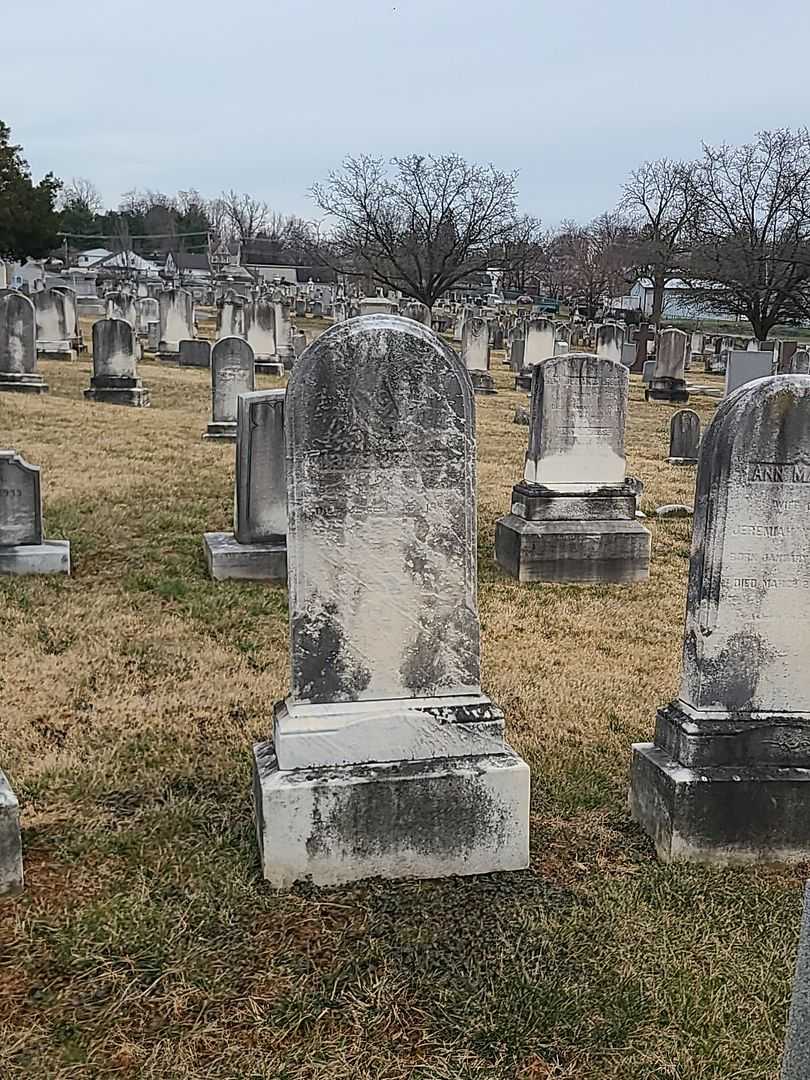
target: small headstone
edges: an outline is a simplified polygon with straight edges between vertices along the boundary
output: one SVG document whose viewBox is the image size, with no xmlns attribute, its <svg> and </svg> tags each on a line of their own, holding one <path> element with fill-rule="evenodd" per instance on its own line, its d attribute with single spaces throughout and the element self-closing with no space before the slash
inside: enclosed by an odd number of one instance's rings
<svg viewBox="0 0 810 1080">
<path fill-rule="evenodd" d="M 772 353 L 749 349 L 747 350 L 731 350 L 726 354 L 725 385 L 725 395 L 729 396 L 745 384 L 756 380 L 768 377 L 772 374 Z"/>
<path fill-rule="evenodd" d="M 512 371 L 518 374 L 525 368 L 525 325 L 523 321 L 518 321 L 513 330 L 509 353 L 509 364 Z"/>
<path fill-rule="evenodd" d="M 641 482 L 625 476 L 624 434 L 630 377 L 624 364 L 590 354 L 572 353 L 534 366 L 528 443 L 523 480 L 512 489 L 511 512 L 496 522 L 495 550 L 497 563 L 508 573 L 522 582 L 543 581 L 588 582 L 638 582 L 648 578 L 651 535 L 634 519 Z"/>
<path fill-rule="evenodd" d="M 4 774 L 0 769 L 0 895 L 10 895 L 20 892 L 24 885 L 19 803 Z"/>
<path fill-rule="evenodd" d="M 660 519 L 693 517 L 694 508 L 684 504 L 665 504 L 656 508 L 656 516 Z"/>
<path fill-rule="evenodd" d="M 215 344 L 211 352 L 212 398 L 212 419 L 203 438 L 236 440 L 238 398 L 240 394 L 250 393 L 255 390 L 255 362 L 252 348 L 244 339 L 233 337 L 222 339 Z"/>
<path fill-rule="evenodd" d="M 43 526 L 40 475 L 40 467 L 31 465 L 13 451 L 0 451 L 0 575 L 20 575 L 70 573 L 70 541 L 48 541 L 43 538 Z"/>
<path fill-rule="evenodd" d="M 159 346 L 159 321 L 147 323 L 146 336 L 146 348 L 152 353 L 157 353 Z"/>
<path fill-rule="evenodd" d="M 158 296 L 160 323 L 158 351 L 162 359 L 177 361 L 180 341 L 194 338 L 193 298 L 190 292 L 181 288 L 164 290 Z"/>
<path fill-rule="evenodd" d="M 687 402 L 689 398 L 684 377 L 689 343 L 689 338 L 686 333 L 675 328 L 669 328 L 659 333 L 656 351 L 656 362 L 654 374 L 647 395 L 649 400 L 677 402 Z"/>
<path fill-rule="evenodd" d="M 487 320 L 476 316 L 470 316 L 465 322 L 462 334 L 462 358 L 469 373 L 475 393 L 492 394 L 496 392 L 493 378 L 489 373 L 490 357 L 489 330 Z"/>
<path fill-rule="evenodd" d="M 293 348 L 296 359 L 303 353 L 307 346 L 307 340 L 305 332 L 302 330 L 293 333 Z"/>
<path fill-rule="evenodd" d="M 810 373 L 810 352 L 806 349 L 796 349 L 791 354 L 786 363 L 788 374 L 806 374 Z"/>
<path fill-rule="evenodd" d="M 524 406 L 516 406 L 513 421 L 516 424 L 524 426 L 529 426 L 530 422 L 530 413 L 528 408 Z"/>
<path fill-rule="evenodd" d="M 246 309 L 246 337 L 254 352 L 256 372 L 265 374 L 282 375 L 284 371 L 283 361 L 276 353 L 276 309 L 274 301 L 267 295 L 253 300 Z"/>
<path fill-rule="evenodd" d="M 205 339 L 187 339 L 179 342 L 179 367 L 211 368 L 211 343 Z"/>
<path fill-rule="evenodd" d="M 35 332 L 35 312 L 33 302 L 21 293 L 10 291 L 0 296 L 0 392 L 46 393 L 48 388 L 38 371 Z"/>
<path fill-rule="evenodd" d="M 646 387 L 650 386 L 655 375 L 656 361 L 652 360 L 645 361 L 642 371 L 642 380 Z"/>
<path fill-rule="evenodd" d="M 245 337 L 246 321 L 245 302 L 243 298 L 229 292 L 219 303 L 217 309 L 217 340 L 230 336 Z"/>
<path fill-rule="evenodd" d="M 137 407 L 144 407 L 150 405 L 150 391 L 143 387 L 136 370 L 136 341 L 133 327 L 123 319 L 102 319 L 94 323 L 92 331 L 93 349 L 93 374 L 90 388 L 84 391 L 84 398 L 90 401 Z"/>
<path fill-rule="evenodd" d="M 152 323 L 159 324 L 159 305 L 157 299 L 153 297 L 143 297 L 135 301 L 135 309 L 136 315 L 135 328 L 137 333 L 145 337 L 149 335 L 149 325 Z"/>
<path fill-rule="evenodd" d="M 254 747 L 257 824 L 264 875 L 276 886 L 286 887 L 302 877 L 320 886 L 367 877 L 430 877 L 522 868 L 528 865 L 528 769 L 503 741 L 503 714 L 480 690 L 476 568 L 474 400 L 468 375 L 458 357 L 428 328 L 402 317 L 380 315 L 356 319 L 330 328 L 308 348 L 290 376 L 286 412 L 289 578 L 292 684 L 290 696 L 276 707 L 273 741 Z"/>
<path fill-rule="evenodd" d="M 700 419 L 695 411 L 688 409 L 681 409 L 673 414 L 670 423 L 670 438 L 668 462 L 675 465 L 696 465 L 697 457 L 700 439 Z"/>
<path fill-rule="evenodd" d="M 204 533 L 204 548 L 210 574 L 216 580 L 233 579 L 265 581 L 286 580 L 287 571 L 286 549 L 287 507 L 284 431 L 285 389 L 240 394 L 238 399 L 234 533 Z"/>
<path fill-rule="evenodd" d="M 720 864 L 791 861 L 810 858 L 810 671 L 808 667 L 807 599 L 810 583 L 804 522 L 810 487 L 810 375 L 771 376 L 746 385 L 720 403 L 700 446 L 680 694 L 677 700 L 658 712 L 654 742 L 633 747 L 631 803 L 633 814 L 651 836 L 662 859 Z"/>
<path fill-rule="evenodd" d="M 525 324 L 525 340 L 523 360 L 523 369 L 531 369 L 537 363 L 554 356 L 555 333 L 553 323 L 548 319 L 540 317 L 528 320 Z"/>
<path fill-rule="evenodd" d="M 275 326 L 275 341 L 276 349 L 275 360 L 282 365 L 281 370 L 291 370 L 295 358 L 292 343 L 292 324 L 290 311 L 291 307 L 290 299 L 277 292 L 273 299 Z"/>
<path fill-rule="evenodd" d="M 621 361 L 628 369 L 632 369 L 635 362 L 637 350 L 636 344 L 634 341 L 629 343 L 625 343 L 622 347 L 622 352 Z"/>
<path fill-rule="evenodd" d="M 621 362 L 622 358 L 624 342 L 624 328 L 615 323 L 604 323 L 597 328 L 596 335 L 596 355 L 607 360 Z"/>
<path fill-rule="evenodd" d="M 51 287 L 33 295 L 36 318 L 36 344 L 37 352 L 52 360 L 73 360 L 75 356 L 73 345 L 76 318 L 75 307 L 65 293 Z"/>
</svg>

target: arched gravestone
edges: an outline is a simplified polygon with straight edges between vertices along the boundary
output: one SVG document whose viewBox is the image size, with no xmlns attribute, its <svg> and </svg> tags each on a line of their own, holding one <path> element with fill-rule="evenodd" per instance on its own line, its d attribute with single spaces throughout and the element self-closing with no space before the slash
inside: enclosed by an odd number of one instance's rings
<svg viewBox="0 0 810 1080">
<path fill-rule="evenodd" d="M 596 355 L 604 359 L 620 362 L 622 358 L 622 353 L 625 337 L 624 328 L 615 323 L 604 323 L 599 326 L 596 332 L 596 343 L 595 347 Z"/>
<path fill-rule="evenodd" d="M 699 459 L 680 696 L 658 714 L 654 743 L 634 746 L 631 795 L 632 813 L 651 835 L 662 858 L 715 862 L 792 860 L 810 858 L 810 637 L 807 612 L 810 593 L 810 375 L 771 376 L 742 388 L 721 404 L 703 437 Z"/>
<path fill-rule="evenodd" d="M 0 391 L 39 393 L 47 392 L 48 387 L 37 370 L 37 360 L 35 330 L 35 310 L 32 302 L 21 293 L 10 291 L 0 296 Z"/>
<path fill-rule="evenodd" d="M 90 388 L 84 391 L 84 397 L 90 401 L 136 407 L 144 407 L 150 404 L 150 391 L 143 387 L 136 371 L 135 336 L 132 324 L 122 319 L 101 319 L 94 323 L 92 329 L 93 353 L 93 374 Z"/>
<path fill-rule="evenodd" d="M 238 399 L 240 394 L 249 393 L 255 391 L 255 364 L 253 350 L 246 340 L 236 337 L 229 337 L 218 340 L 211 351 L 212 405 L 212 419 L 203 438 L 235 440 Z"/>
<path fill-rule="evenodd" d="M 496 392 L 493 378 L 489 373 L 490 357 L 489 325 L 484 317 L 470 316 L 465 322 L 462 334 L 462 358 L 470 375 L 474 392 L 492 394 Z"/>
<path fill-rule="evenodd" d="M 183 288 L 163 290 L 158 296 L 160 328 L 158 349 L 162 359 L 176 360 L 179 352 L 179 341 L 194 338 L 193 299 L 191 293 Z"/>
<path fill-rule="evenodd" d="M 283 362 L 276 356 L 275 315 L 275 306 L 273 300 L 268 296 L 253 299 L 246 307 L 245 318 L 246 338 L 254 350 L 257 372 L 268 374 L 282 375 L 284 370 Z"/>
<path fill-rule="evenodd" d="M 651 400 L 682 402 L 688 401 L 689 396 L 684 379 L 689 341 L 688 334 L 675 328 L 669 328 L 660 332 L 656 348 L 656 365 L 647 396 Z"/>
<path fill-rule="evenodd" d="M 218 306 L 217 333 L 217 339 L 234 336 L 239 337 L 245 337 L 246 320 L 245 303 L 243 297 L 237 297 L 234 293 L 229 293 L 220 302 Z"/>
<path fill-rule="evenodd" d="M 458 357 L 429 328 L 398 316 L 371 315 L 334 326 L 309 347 L 296 364 L 288 386 L 286 408 L 289 592 L 292 685 L 289 699 L 277 706 L 273 742 L 255 747 L 257 825 L 265 876 L 282 887 L 303 876 L 321 884 L 371 876 L 431 876 L 518 868 L 528 865 L 528 769 L 503 741 L 503 715 L 480 690 L 476 578 L 475 445 L 473 393 L 468 374 Z"/>
<path fill-rule="evenodd" d="M 681 409 L 673 414 L 670 423 L 670 437 L 668 463 L 687 466 L 696 464 L 701 432 L 700 420 L 696 412 L 690 409 Z"/>
<path fill-rule="evenodd" d="M 40 473 L 39 466 L 31 465 L 15 452 L 0 450 L 0 575 L 26 575 L 64 573 L 70 573 L 70 541 L 48 541 L 43 538 L 43 524 Z"/>
</svg>

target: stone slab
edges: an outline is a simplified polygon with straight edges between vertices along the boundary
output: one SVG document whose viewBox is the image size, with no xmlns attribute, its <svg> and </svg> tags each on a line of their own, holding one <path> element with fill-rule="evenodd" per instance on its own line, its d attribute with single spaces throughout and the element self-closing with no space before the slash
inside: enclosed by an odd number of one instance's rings
<svg viewBox="0 0 810 1080">
<path fill-rule="evenodd" d="M 256 581 L 287 581 L 287 562 L 286 539 L 282 537 L 276 542 L 260 542 L 249 544 L 240 544 L 235 538 L 233 533 L 212 532 L 203 534 L 203 546 L 210 576 L 214 580 L 234 579 Z"/>
<path fill-rule="evenodd" d="M 24 544 L 4 547 L 0 547 L 0 576 L 16 576 L 70 573 L 70 541 L 63 540 L 47 541 L 37 544 Z"/>
<path fill-rule="evenodd" d="M 270 741 L 254 746 L 254 793 L 257 831 L 263 874 L 275 887 L 285 888 L 302 879 L 323 887 L 371 877 L 396 878 L 428 878 L 524 869 L 529 865 L 528 834 L 530 779 L 528 766 L 508 748 L 503 754 L 379 765 L 345 766 L 289 771 L 280 770 Z"/>
<path fill-rule="evenodd" d="M 279 361 L 256 360 L 254 366 L 256 374 L 262 374 L 274 376 L 283 376 L 285 372 L 285 368 L 283 362 Z"/>
<path fill-rule="evenodd" d="M 504 718 L 501 709 L 483 694 L 450 697 L 316 704 L 311 703 L 281 702 L 276 705 L 274 720 L 274 747 L 280 766 L 284 770 L 335 765 L 354 765 L 504 753 Z"/>
<path fill-rule="evenodd" d="M 23 870 L 19 803 L 10 786 L 4 773 L 0 770 L 0 895 L 10 895 L 21 891 L 24 883 Z"/>
<path fill-rule="evenodd" d="M 684 380 L 672 379 L 664 377 L 654 377 L 645 393 L 646 400 L 661 401 L 666 401 L 678 403 L 687 403 L 689 399 L 689 393 Z"/>
<path fill-rule="evenodd" d="M 148 407 L 150 403 L 150 392 L 147 388 L 139 387 L 134 388 L 92 387 L 84 391 L 84 398 L 89 401 L 132 407 Z"/>
<path fill-rule="evenodd" d="M 48 386 L 41 375 L 35 374 L 18 374 L 0 372 L 0 392 L 9 392 L 42 394 L 48 392 Z"/>
<path fill-rule="evenodd" d="M 713 717 L 679 702 L 674 702 L 658 710 L 656 719 L 655 744 L 665 750 L 673 759 L 690 768 L 755 765 L 810 768 L 810 716 L 795 713 L 786 715 L 748 712 Z"/>
<path fill-rule="evenodd" d="M 495 555 L 498 565 L 510 575 L 522 582 L 615 583 L 631 584 L 648 580 L 651 544 L 651 534 L 636 521 L 528 521 L 510 513 L 496 521 Z"/>
<path fill-rule="evenodd" d="M 203 439 L 236 441 L 237 426 L 235 420 L 233 423 L 223 422 L 209 422 L 206 431 L 203 435 Z"/>
<path fill-rule="evenodd" d="M 632 520 L 635 515 L 637 497 L 636 482 L 632 480 L 621 484 L 596 487 L 587 493 L 579 494 L 558 491 L 544 485 L 520 483 L 512 488 L 511 513 L 528 521 L 541 521 Z"/>
<path fill-rule="evenodd" d="M 665 751 L 651 743 L 634 744 L 631 769 L 630 813 L 654 841 L 658 856 L 664 862 L 683 861 L 720 866 L 759 863 L 789 863 L 810 859 L 810 769 L 742 766 L 691 769 L 673 760 Z"/>
<path fill-rule="evenodd" d="M 51 361 L 72 362 L 76 360 L 76 353 L 72 348 L 59 346 L 52 347 L 38 342 L 37 347 L 37 353 L 38 357 Z"/>
</svg>

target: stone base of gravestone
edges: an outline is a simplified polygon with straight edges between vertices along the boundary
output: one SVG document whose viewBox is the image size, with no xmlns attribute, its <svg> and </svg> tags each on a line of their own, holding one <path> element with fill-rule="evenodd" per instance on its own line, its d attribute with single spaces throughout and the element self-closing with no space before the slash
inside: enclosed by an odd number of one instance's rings
<svg viewBox="0 0 810 1080">
<path fill-rule="evenodd" d="M 323 886 L 372 877 L 437 877 L 522 869 L 528 866 L 529 767 L 503 741 L 503 714 L 487 699 L 480 697 L 449 706 L 446 698 L 300 706 L 282 703 L 277 707 L 274 739 L 254 746 L 254 792 L 259 845 L 264 875 L 275 887 L 284 888 L 303 878 Z"/>
<path fill-rule="evenodd" d="M 71 362 L 76 359 L 76 353 L 69 343 L 59 343 L 51 345 L 39 343 L 37 345 L 37 354 L 38 358 L 51 361 L 60 361 Z"/>
<path fill-rule="evenodd" d="M 522 370 L 515 375 L 515 390 L 523 390 L 527 392 L 531 392 L 532 372 L 532 368 L 528 368 Z"/>
<path fill-rule="evenodd" d="M 717 354 L 711 353 L 704 358 L 704 372 L 708 374 L 719 374 L 724 375 L 726 371 L 726 356 L 723 354 Z"/>
<path fill-rule="evenodd" d="M 631 769 L 630 808 L 632 817 L 652 838 L 658 855 L 664 862 L 687 861 L 708 865 L 806 861 L 810 854 L 810 760 L 802 768 L 795 765 L 793 756 L 786 753 L 780 764 L 752 764 L 744 750 L 739 764 L 719 763 L 729 742 L 743 748 L 751 742 L 763 746 L 769 735 L 755 731 L 762 725 L 758 722 L 745 730 L 736 731 L 733 724 L 726 735 L 718 735 L 715 752 L 704 755 L 700 745 L 693 747 L 695 762 L 692 766 L 675 759 L 662 747 L 652 743 L 634 744 Z M 791 736 L 787 721 L 781 745 L 789 745 Z M 716 759 L 712 764 L 701 764 L 704 756 Z"/>
<path fill-rule="evenodd" d="M 635 518 L 639 483 L 631 477 L 622 484 L 607 486 L 579 494 L 522 482 L 513 488 L 510 513 L 496 521 L 495 554 L 497 563 L 511 576 L 522 582 L 634 583 L 648 580 L 652 536 Z"/>
<path fill-rule="evenodd" d="M 667 463 L 676 466 L 696 466 L 697 462 L 697 458 L 671 457 L 667 457 Z"/>
<path fill-rule="evenodd" d="M 645 392 L 645 400 L 664 401 L 682 403 L 688 402 L 689 396 L 685 380 L 667 377 L 658 377 L 654 376 Z"/>
<path fill-rule="evenodd" d="M 282 376 L 285 372 L 285 364 L 280 360 L 255 360 L 254 369 L 257 374 L 261 374 L 277 376 Z"/>
<path fill-rule="evenodd" d="M 3 772 L 0 770 L 0 895 L 7 895 L 19 892 L 23 889 L 23 870 L 19 804 Z"/>
<path fill-rule="evenodd" d="M 37 544 L 24 544 L 8 546 L 0 546 L 0 576 L 26 576 L 70 573 L 70 541 L 62 540 L 47 541 Z"/>
<path fill-rule="evenodd" d="M 91 401 L 133 407 L 148 407 L 150 403 L 150 390 L 142 386 L 140 378 L 105 376 L 93 376 L 91 380 L 91 386 L 83 392 L 86 400 Z"/>
<path fill-rule="evenodd" d="M 206 432 L 203 435 L 203 439 L 210 440 L 219 440 L 236 441 L 237 426 L 235 421 L 231 422 L 212 422 L 208 423 Z"/>
<path fill-rule="evenodd" d="M 276 540 L 249 544 L 240 544 L 232 533 L 204 533 L 203 546 L 210 576 L 214 580 L 287 581 L 287 558 L 286 537 L 280 537 Z"/>
<path fill-rule="evenodd" d="M 487 370 L 468 370 L 475 394 L 493 394 L 497 393 L 493 377 Z"/>
<path fill-rule="evenodd" d="M 0 392 L 9 392 L 42 394 L 48 392 L 48 386 L 41 375 L 34 373 L 16 373 L 0 372 Z"/>
</svg>

